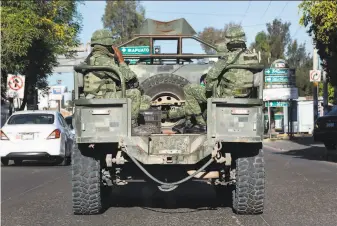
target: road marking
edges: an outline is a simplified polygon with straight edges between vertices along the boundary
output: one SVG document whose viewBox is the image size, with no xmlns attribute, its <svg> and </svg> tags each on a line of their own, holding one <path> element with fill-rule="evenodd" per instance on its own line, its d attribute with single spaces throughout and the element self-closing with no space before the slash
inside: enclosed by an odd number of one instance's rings
<svg viewBox="0 0 337 226">
<path fill-rule="evenodd" d="M 65 174 L 52 180 L 50 180 L 44 183 L 29 189 L 23 192 L 18 195 L 15 196 L 15 198 L 19 197 L 31 191 L 35 190 L 48 184 L 60 179 L 66 175 L 68 173 L 63 173 Z M 5 200 L 1 201 L 1 203 L 3 203 L 7 201 L 12 199 L 12 197 L 10 197 Z"/>
<path fill-rule="evenodd" d="M 269 226 L 271 225 L 266 221 L 262 215 L 260 215 L 261 219 Z"/>
</svg>

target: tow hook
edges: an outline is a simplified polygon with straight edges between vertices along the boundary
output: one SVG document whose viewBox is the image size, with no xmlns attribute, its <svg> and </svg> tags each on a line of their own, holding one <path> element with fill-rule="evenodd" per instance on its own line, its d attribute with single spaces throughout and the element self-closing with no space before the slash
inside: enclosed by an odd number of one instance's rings
<svg viewBox="0 0 337 226">
<path fill-rule="evenodd" d="M 225 153 L 225 158 L 220 151 L 222 148 L 222 143 L 221 141 L 217 141 L 214 146 L 213 149 L 212 154 L 212 158 L 218 163 L 225 163 L 226 166 L 230 166 L 231 164 L 231 154 L 229 153 Z"/>
</svg>

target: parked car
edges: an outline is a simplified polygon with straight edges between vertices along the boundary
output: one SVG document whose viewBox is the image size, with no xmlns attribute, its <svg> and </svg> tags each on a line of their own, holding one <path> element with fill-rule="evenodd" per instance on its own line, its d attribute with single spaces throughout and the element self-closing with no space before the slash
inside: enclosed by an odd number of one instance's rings
<svg viewBox="0 0 337 226">
<path fill-rule="evenodd" d="M 19 111 L 12 114 L 1 129 L 0 149 L 1 149 L 0 155 L 2 164 L 6 166 L 9 162 L 9 160 L 14 160 L 14 164 L 21 164 L 23 160 L 41 160 L 46 159 L 55 161 L 58 164 L 65 165 L 69 165 L 71 161 L 71 153 L 73 141 L 70 129 L 62 115 L 57 111 L 49 111 L 34 110 L 30 111 Z"/>
<path fill-rule="evenodd" d="M 319 142 L 323 142 L 325 146 L 328 150 L 336 150 L 337 138 L 337 108 L 334 108 L 324 116 L 318 118 L 315 123 L 315 127 L 313 133 L 314 141 Z"/>
</svg>

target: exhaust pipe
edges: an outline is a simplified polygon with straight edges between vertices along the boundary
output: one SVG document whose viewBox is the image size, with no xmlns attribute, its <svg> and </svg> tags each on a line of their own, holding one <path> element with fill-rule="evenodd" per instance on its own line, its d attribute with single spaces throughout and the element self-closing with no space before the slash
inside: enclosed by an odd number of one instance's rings
<svg viewBox="0 0 337 226">
<path fill-rule="evenodd" d="M 219 172 L 217 171 L 211 171 L 209 172 L 201 172 L 195 175 L 194 178 L 205 179 L 213 179 L 221 177 L 219 176 Z M 197 171 L 195 170 L 191 170 L 187 171 L 188 174 L 191 175 Z"/>
</svg>

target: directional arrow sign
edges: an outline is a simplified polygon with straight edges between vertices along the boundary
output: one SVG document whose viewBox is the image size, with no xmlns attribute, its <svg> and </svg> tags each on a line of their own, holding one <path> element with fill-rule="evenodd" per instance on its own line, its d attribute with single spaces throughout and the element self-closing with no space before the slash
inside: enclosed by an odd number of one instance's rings
<svg viewBox="0 0 337 226">
<path fill-rule="evenodd" d="M 289 80 L 288 76 L 265 76 L 265 82 L 272 83 L 287 83 Z"/>
<path fill-rule="evenodd" d="M 321 71 L 319 70 L 310 70 L 310 82 L 320 82 L 321 80 Z"/>
<path fill-rule="evenodd" d="M 128 47 L 121 47 L 120 49 L 123 54 L 128 55 L 145 55 L 150 54 L 150 47 L 148 46 L 130 46 Z"/>
<path fill-rule="evenodd" d="M 287 68 L 268 68 L 266 69 L 265 70 L 265 75 L 288 75 L 289 73 L 289 69 Z"/>
</svg>

